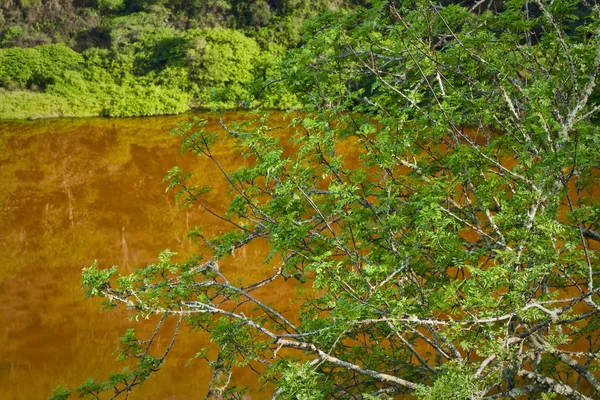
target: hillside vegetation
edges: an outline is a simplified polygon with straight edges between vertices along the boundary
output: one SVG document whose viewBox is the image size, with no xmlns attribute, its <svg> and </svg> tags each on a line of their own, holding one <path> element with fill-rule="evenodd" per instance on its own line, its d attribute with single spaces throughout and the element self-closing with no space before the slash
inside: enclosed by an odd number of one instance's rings
<svg viewBox="0 0 600 400">
<path fill-rule="evenodd" d="M 181 113 L 192 108 L 259 106 L 269 108 L 285 108 L 295 105 L 297 101 L 282 88 L 275 88 L 280 72 L 279 61 L 287 51 L 300 43 L 300 27 L 307 18 L 328 10 L 350 9 L 365 3 L 360 1 L 294 0 L 269 1 L 197 0 L 178 2 L 167 0 L 65 0 L 0 0 L 0 119 L 57 117 L 62 116 L 134 116 Z M 262 88 L 270 85 L 269 95 L 264 97 Z"/>
</svg>

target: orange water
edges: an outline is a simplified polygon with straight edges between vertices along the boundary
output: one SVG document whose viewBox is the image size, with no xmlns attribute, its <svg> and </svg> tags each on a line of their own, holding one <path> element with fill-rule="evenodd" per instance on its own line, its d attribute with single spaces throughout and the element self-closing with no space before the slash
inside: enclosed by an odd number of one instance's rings
<svg viewBox="0 0 600 400">
<path fill-rule="evenodd" d="M 84 299 L 80 281 L 82 268 L 88 266 L 96 259 L 103 268 L 118 264 L 122 273 L 155 262 L 159 252 L 167 248 L 180 253 L 179 259 L 202 250 L 183 238 L 194 225 L 203 225 L 210 235 L 228 228 L 221 221 L 198 208 L 182 209 L 175 204 L 172 193 L 165 193 L 166 184 L 162 180 L 168 170 L 175 165 L 194 171 L 199 183 L 209 184 L 215 188 L 206 198 L 207 205 L 222 211 L 227 191 L 226 184 L 216 166 L 208 160 L 180 154 L 180 139 L 167 133 L 188 116 L 150 118 L 61 120 L 11 123 L 0 123 L 0 399 L 46 399 L 56 385 L 76 387 L 90 377 L 101 380 L 124 367 L 115 361 L 119 336 L 129 327 L 137 327 L 143 340 L 152 329 L 154 321 L 136 323 L 127 319 L 129 313 L 121 308 L 105 312 L 100 311 L 100 299 Z M 198 359 L 185 366 L 189 359 L 207 343 L 207 335 L 183 331 L 163 369 L 134 391 L 130 399 L 204 399 L 210 378 L 210 372 L 206 360 Z M 234 253 L 221 267 L 226 273 L 247 281 L 260 279 L 272 273 L 274 267 L 263 264 L 267 249 L 262 241 Z M 288 318 L 294 319 L 289 299 L 294 288 L 281 283 L 279 291 L 258 293 L 261 300 L 270 302 Z M 228 171 L 242 162 L 229 142 L 217 146 L 215 155 Z M 258 387 L 256 376 L 250 369 L 235 370 L 235 383 Z M 167 346 L 174 324 L 171 320 L 159 340 L 161 346 Z M 217 116 L 208 116 L 207 130 L 221 131 Z M 254 399 L 270 398 L 269 393 L 253 391 L 248 397 Z M 274 113 L 274 125 L 283 125 L 282 115 Z M 242 119 L 242 114 L 230 113 L 226 119 Z M 289 136 L 289 132 L 280 129 L 281 136 Z M 590 195 L 600 197 L 596 187 Z"/>
<path fill-rule="evenodd" d="M 162 180 L 171 167 L 193 168 L 200 180 L 218 187 L 208 197 L 208 203 L 218 209 L 224 201 L 224 185 L 215 166 L 194 156 L 180 154 L 180 139 L 167 134 L 178 122 L 190 116 L 152 118 L 60 120 L 10 123 L 0 123 L 0 399 L 46 399 L 56 385 L 67 385 L 73 389 L 87 378 L 104 379 L 111 373 L 120 371 L 124 366 L 115 361 L 118 338 L 128 327 L 134 326 L 142 332 L 149 332 L 154 325 L 127 320 L 128 312 L 121 308 L 103 312 L 98 299 L 84 299 L 80 281 L 81 270 L 97 259 L 103 268 L 118 264 L 122 273 L 155 262 L 159 252 L 167 248 L 179 252 L 181 258 L 200 249 L 184 239 L 189 229 L 198 224 L 208 226 L 209 233 L 224 229 L 223 224 L 198 208 L 180 209 L 173 200 L 173 193 L 164 194 L 166 185 Z M 186 363 L 206 342 L 206 336 L 201 334 L 190 335 L 184 331 L 162 370 L 136 389 L 130 399 L 187 399 L 204 398 L 211 375 L 205 360 L 194 360 L 185 368 Z M 267 276 L 274 268 L 263 263 L 265 249 L 259 243 L 235 255 L 221 268 L 246 280 Z M 240 162 L 229 144 L 217 148 L 219 158 L 228 168 Z M 279 307 L 290 308 L 288 294 L 293 289 L 285 288 L 280 293 L 263 293 L 263 299 L 277 302 Z M 241 370 L 235 373 L 237 383 L 257 385 L 253 371 Z M 174 325 L 171 321 L 159 341 L 166 345 Z M 212 116 L 207 129 L 218 130 L 218 118 Z M 251 398 L 268 398 L 266 393 L 252 393 Z M 241 117 L 233 112 L 228 118 Z"/>
</svg>

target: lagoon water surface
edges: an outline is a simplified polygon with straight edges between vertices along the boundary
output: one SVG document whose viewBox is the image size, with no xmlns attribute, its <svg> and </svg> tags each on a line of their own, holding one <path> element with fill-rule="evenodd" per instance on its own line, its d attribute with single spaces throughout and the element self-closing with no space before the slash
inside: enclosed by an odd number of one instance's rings
<svg viewBox="0 0 600 400">
<path fill-rule="evenodd" d="M 101 267 L 119 266 L 121 273 L 156 262 L 158 253 L 167 248 L 179 253 L 179 259 L 203 250 L 185 238 L 190 228 L 199 224 L 208 227 L 209 234 L 225 228 L 217 219 L 198 208 L 182 209 L 173 201 L 173 193 L 165 193 L 166 184 L 162 179 L 175 164 L 186 170 L 193 170 L 198 179 L 217 187 L 206 199 L 211 206 L 221 210 L 226 190 L 217 168 L 208 161 L 181 154 L 179 138 L 168 135 L 178 122 L 191 116 L 121 119 L 74 119 L 0 123 L 0 387 L 2 399 L 46 399 L 58 384 L 74 389 L 88 378 L 100 380 L 123 369 L 124 365 L 115 361 L 119 337 L 128 327 L 137 327 L 142 339 L 154 326 L 153 321 L 137 323 L 127 318 L 131 313 L 121 307 L 102 312 L 100 299 L 85 299 L 81 286 L 81 270 L 97 259 Z M 135 399 L 187 399 L 204 398 L 210 377 L 207 361 L 199 359 L 187 362 L 207 341 L 206 335 L 184 331 L 160 371 L 129 397 Z M 266 248 L 259 244 L 233 255 L 223 268 L 243 279 L 258 279 L 271 273 L 273 267 L 263 263 Z M 231 145 L 224 144 L 218 150 L 219 159 L 229 168 L 240 162 Z M 276 293 L 265 293 L 266 300 L 289 306 L 289 289 Z M 236 383 L 257 385 L 253 371 L 240 370 L 235 373 Z M 218 116 L 210 116 L 206 129 L 220 130 Z M 267 393 L 253 392 L 252 399 L 269 397 Z M 241 118 L 243 114 L 231 113 L 225 119 Z M 169 341 L 170 324 L 162 341 Z"/>
</svg>

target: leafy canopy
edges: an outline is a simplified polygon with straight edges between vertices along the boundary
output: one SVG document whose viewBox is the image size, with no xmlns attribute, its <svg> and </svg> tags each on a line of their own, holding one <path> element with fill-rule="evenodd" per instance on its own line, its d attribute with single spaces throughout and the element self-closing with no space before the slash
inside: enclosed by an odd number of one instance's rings
<svg viewBox="0 0 600 400">
<path fill-rule="evenodd" d="M 219 356 L 210 360 L 214 371 L 208 396 L 236 397 L 237 389 L 227 386 L 233 367 L 253 367 L 279 398 L 384 398 L 405 393 L 425 399 L 472 399 L 559 395 L 586 400 L 600 391 L 597 375 L 599 292 L 600 207 L 598 201 L 600 138 L 597 125 L 597 80 L 600 67 L 599 6 L 568 1 L 505 1 L 500 9 L 490 9 L 482 1 L 464 7 L 416 0 L 380 3 L 352 14 L 327 13 L 307 25 L 303 44 L 284 61 L 285 83 L 306 106 L 289 124 L 297 132 L 286 143 L 271 132 L 266 121 L 227 128 L 224 132 L 204 132 L 202 122 L 182 124 L 177 131 L 185 149 L 220 164 L 212 149 L 222 140 L 234 140 L 251 163 L 231 173 L 223 169 L 232 190 L 228 210 L 223 216 L 231 230 L 215 238 L 192 232 L 210 248 L 203 257 L 179 264 L 163 252 L 158 263 L 125 276 L 91 267 L 83 272 L 88 294 L 100 294 L 113 305 L 124 304 L 142 318 L 157 314 L 191 328 L 209 331 Z M 81 396 L 102 391 L 128 392 L 159 368 L 168 353 L 128 332 L 122 341 L 122 356 L 137 358 L 135 367 L 102 384 L 88 382 L 78 389 Z M 277 271 L 267 279 L 244 285 L 219 270 L 219 263 L 234 251 L 262 238 L 268 241 Z M 286 281 L 297 281 L 301 313 L 289 317 L 263 301 L 257 288 L 275 290 Z M 206 188 L 199 188 L 177 168 L 167 178 L 185 204 L 202 204 Z M 256 309 L 245 313 L 237 306 L 248 303 Z"/>
</svg>

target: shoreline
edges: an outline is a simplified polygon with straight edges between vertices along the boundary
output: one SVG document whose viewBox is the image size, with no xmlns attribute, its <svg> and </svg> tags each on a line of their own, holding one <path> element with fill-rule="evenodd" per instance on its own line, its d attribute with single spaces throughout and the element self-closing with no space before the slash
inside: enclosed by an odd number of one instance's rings
<svg viewBox="0 0 600 400">
<path fill-rule="evenodd" d="M 182 112 L 170 113 L 162 113 L 142 115 L 120 116 L 113 116 L 97 114 L 81 115 L 63 115 L 59 116 L 48 114 L 49 115 L 9 118 L 4 118 L 0 116 L 0 124 L 7 123 L 20 123 L 46 121 L 72 120 L 95 119 L 104 119 L 108 120 L 117 119 L 121 120 L 124 119 L 151 118 L 159 117 L 180 116 L 188 114 L 202 113 L 237 112 L 250 112 L 254 110 L 258 110 L 268 112 L 287 112 L 300 111 L 295 108 L 247 108 L 223 107 L 219 109 L 208 107 L 194 107 Z"/>
</svg>

